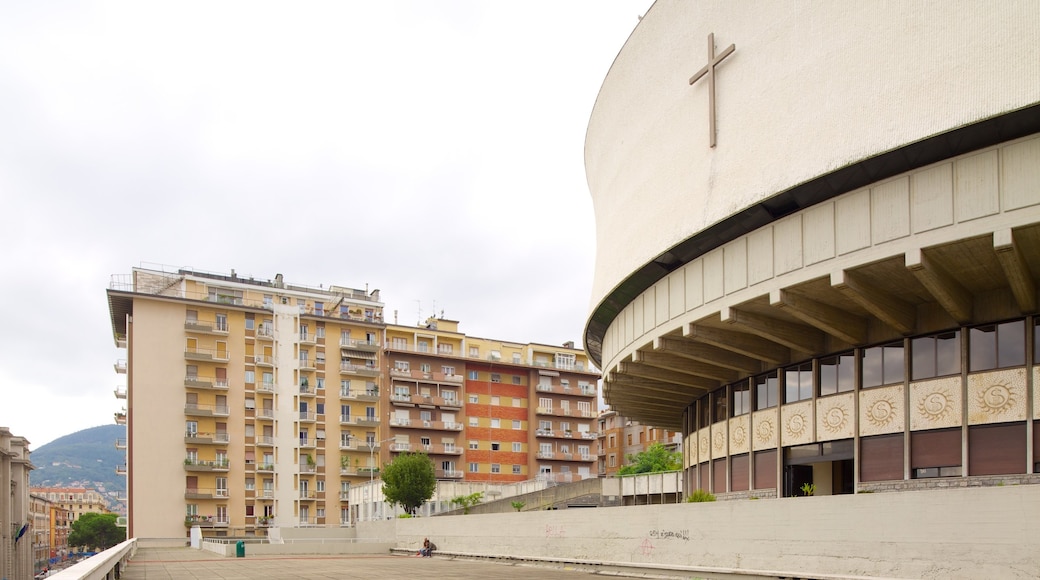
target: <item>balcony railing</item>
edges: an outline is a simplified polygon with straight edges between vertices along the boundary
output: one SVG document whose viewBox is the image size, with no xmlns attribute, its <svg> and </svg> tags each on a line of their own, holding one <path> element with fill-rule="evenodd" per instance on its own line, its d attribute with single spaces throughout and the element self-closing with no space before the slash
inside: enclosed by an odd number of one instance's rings
<svg viewBox="0 0 1040 580">
<path fill-rule="evenodd" d="M 259 354 L 261 355 L 254 355 L 254 362 L 257 366 L 270 367 L 274 367 L 274 361 L 272 356 Z"/>
<path fill-rule="evenodd" d="M 193 416 L 229 416 L 230 412 L 229 407 L 225 405 L 209 405 L 189 404 L 191 403 L 185 405 L 185 414 Z"/>
<path fill-rule="evenodd" d="M 262 409 L 257 409 L 256 414 L 257 418 L 262 419 L 273 420 L 274 416 L 274 410 L 269 408 L 260 408 Z"/>
<path fill-rule="evenodd" d="M 378 389 L 369 389 L 363 390 L 357 389 L 353 390 L 345 389 L 340 389 L 340 399 L 347 399 L 363 401 L 377 401 L 379 397 L 378 393 Z"/>
<path fill-rule="evenodd" d="M 463 476 L 463 472 L 459 470 L 452 470 L 436 469 L 435 474 L 438 479 L 461 479 Z"/>
<path fill-rule="evenodd" d="M 127 440 L 124 438 L 119 438 L 118 440 L 117 438 L 115 445 L 116 449 L 123 450 L 127 449 Z"/>
<path fill-rule="evenodd" d="M 114 417 L 115 423 L 121 425 L 125 425 L 127 421 L 127 416 L 125 411 L 119 412 L 114 413 Z"/>
<path fill-rule="evenodd" d="M 229 354 L 226 349 L 222 350 L 196 347 L 185 347 L 184 352 L 185 358 L 189 360 L 210 361 L 218 361 L 225 362 L 229 361 Z"/>
<path fill-rule="evenodd" d="M 127 361 L 124 359 L 118 359 L 114 364 L 114 368 L 116 373 L 121 374 L 126 374 L 127 370 Z"/>
<path fill-rule="evenodd" d="M 185 386 L 195 388 L 211 388 L 223 390 L 227 390 L 229 386 L 227 379 L 220 379 L 213 377 L 194 375 L 185 375 Z"/>
<path fill-rule="evenodd" d="M 127 391 L 126 387 L 121 387 L 117 386 L 114 391 L 115 397 L 118 399 L 127 399 Z"/>
<path fill-rule="evenodd" d="M 357 365 L 347 362 L 340 363 L 340 373 L 342 374 L 368 376 L 379 376 L 379 370 L 375 366 L 370 367 L 366 365 Z"/>
<path fill-rule="evenodd" d="M 256 339 L 267 340 L 273 340 L 273 328 L 267 325 L 261 325 L 256 328 L 255 335 Z"/>
<path fill-rule="evenodd" d="M 185 469 L 188 471 L 228 471 L 231 463 L 227 460 L 201 460 L 190 458 L 186 458 L 184 462 Z"/>
<path fill-rule="evenodd" d="M 314 422 L 316 419 L 316 413 L 313 411 L 299 411 L 299 421 L 310 422 Z"/>
<path fill-rule="evenodd" d="M 364 352 L 377 352 L 382 344 L 378 341 L 363 339 L 341 339 L 339 344 L 341 348 L 347 348 Z"/>
<path fill-rule="evenodd" d="M 261 392 L 274 392 L 275 382 L 263 382 L 257 385 L 257 390 Z"/>
<path fill-rule="evenodd" d="M 463 376 L 454 374 L 446 374 L 442 372 L 429 372 L 411 369 L 407 370 L 394 368 L 390 370 L 391 376 L 398 378 L 436 382 L 443 382 L 455 384 L 461 384 L 463 381 Z"/>
</svg>

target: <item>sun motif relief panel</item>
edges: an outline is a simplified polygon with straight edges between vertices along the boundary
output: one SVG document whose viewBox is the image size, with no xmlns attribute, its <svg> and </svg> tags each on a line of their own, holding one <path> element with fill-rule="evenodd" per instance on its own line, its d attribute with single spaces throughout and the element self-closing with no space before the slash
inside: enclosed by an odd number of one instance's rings
<svg viewBox="0 0 1040 580">
<path fill-rule="evenodd" d="M 773 408 L 765 410 L 754 412 L 752 416 L 753 433 L 752 440 L 752 448 L 754 451 L 771 449 L 775 449 L 778 445 L 778 409 Z"/>
<path fill-rule="evenodd" d="M 781 444 L 785 446 L 812 443 L 814 439 L 813 403 L 811 400 L 782 406 L 781 414 L 781 425 L 780 430 Z"/>
<path fill-rule="evenodd" d="M 1033 368 L 1033 419 L 1040 419 L 1040 388 L 1037 387 L 1040 385 L 1040 365 Z"/>
<path fill-rule="evenodd" d="M 724 421 L 720 421 L 711 426 L 711 455 L 712 459 L 717 459 L 726 457 L 727 453 L 727 445 L 728 441 L 727 430 L 728 422 Z"/>
<path fill-rule="evenodd" d="M 910 430 L 921 430 L 961 426 L 962 419 L 963 400 L 961 394 L 961 380 L 959 376 L 914 383 L 910 384 Z"/>
<path fill-rule="evenodd" d="M 824 441 L 853 438 L 855 432 L 854 409 L 855 404 L 854 393 L 849 392 L 818 399 L 816 411 L 816 441 Z"/>
<path fill-rule="evenodd" d="M 985 424 L 1026 420 L 1026 368 L 1014 368 L 968 375 L 968 424 Z"/>
<path fill-rule="evenodd" d="M 729 434 L 730 454 L 733 455 L 747 453 L 750 447 L 750 416 L 746 414 L 730 419 L 729 424 Z"/>
<path fill-rule="evenodd" d="M 711 456 L 711 443 L 710 428 L 703 428 L 697 431 L 698 443 L 698 461 L 707 461 Z"/>
<path fill-rule="evenodd" d="M 687 452 L 687 462 L 686 467 L 692 467 L 698 463 L 698 447 L 694 444 L 697 442 L 698 432 L 694 431 L 687 436 L 684 442 L 684 448 Z"/>
<path fill-rule="evenodd" d="M 867 436 L 903 432 L 905 427 L 904 385 L 886 387 L 867 389 L 859 392 L 860 398 L 860 413 L 859 430 L 861 436 Z"/>
</svg>

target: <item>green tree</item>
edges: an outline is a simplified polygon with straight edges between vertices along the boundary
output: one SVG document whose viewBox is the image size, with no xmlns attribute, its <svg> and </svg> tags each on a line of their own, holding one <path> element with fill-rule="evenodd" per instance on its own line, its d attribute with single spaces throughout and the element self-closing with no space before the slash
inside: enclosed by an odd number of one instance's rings
<svg viewBox="0 0 1040 580">
<path fill-rule="evenodd" d="M 125 541 L 126 537 L 125 528 L 121 528 L 116 525 L 117 514 L 103 514 L 90 512 L 82 515 L 72 523 L 67 543 L 71 546 L 85 546 L 97 550 L 104 550 Z"/>
<path fill-rule="evenodd" d="M 414 515 L 417 508 L 432 497 L 436 485 L 435 474 L 433 464 L 427 455 L 421 452 L 399 454 L 393 461 L 384 466 L 382 477 L 383 485 L 383 493 L 387 501 L 392 505 L 400 505 L 408 513 Z"/>
<path fill-rule="evenodd" d="M 646 450 L 634 455 L 627 455 L 628 463 L 619 469 L 618 475 L 626 475 L 674 471 L 681 468 L 681 455 L 677 452 L 671 452 L 658 441 L 649 446 Z"/>
<path fill-rule="evenodd" d="M 450 504 L 462 507 L 464 514 L 468 514 L 471 507 L 480 503 L 484 494 L 483 492 L 475 492 L 475 493 L 456 497 L 450 500 Z"/>
</svg>

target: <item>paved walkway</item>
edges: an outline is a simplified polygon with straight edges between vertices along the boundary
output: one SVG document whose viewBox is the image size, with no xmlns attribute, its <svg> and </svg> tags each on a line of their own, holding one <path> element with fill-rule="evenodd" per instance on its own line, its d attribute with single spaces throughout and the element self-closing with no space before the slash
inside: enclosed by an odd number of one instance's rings
<svg viewBox="0 0 1040 580">
<path fill-rule="evenodd" d="M 237 558 L 222 557 L 205 551 L 186 548 L 140 548 L 122 575 L 122 580 L 171 580 L 175 579 L 210 580 L 263 580 L 370 579 L 374 578 L 397 579 L 450 578 L 454 580 L 537 578 L 541 580 L 587 580 L 595 576 L 591 573 L 572 569 L 535 566 L 503 564 L 479 561 L 461 561 L 435 557 L 431 559 L 403 556 L 378 555 L 348 556 L 264 556 Z"/>
</svg>

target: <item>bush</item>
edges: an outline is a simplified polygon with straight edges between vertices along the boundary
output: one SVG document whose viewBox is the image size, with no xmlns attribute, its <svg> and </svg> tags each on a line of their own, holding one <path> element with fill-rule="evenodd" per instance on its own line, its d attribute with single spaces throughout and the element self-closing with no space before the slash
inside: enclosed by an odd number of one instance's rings
<svg viewBox="0 0 1040 580">
<path fill-rule="evenodd" d="M 703 502 L 712 502 L 716 501 L 716 497 L 711 493 L 701 489 L 697 489 L 688 497 L 686 501 L 690 503 Z"/>
</svg>

